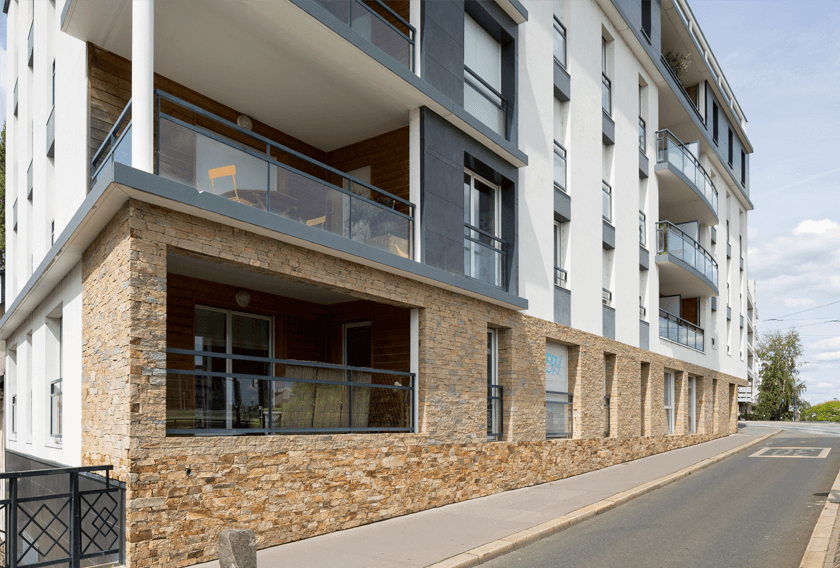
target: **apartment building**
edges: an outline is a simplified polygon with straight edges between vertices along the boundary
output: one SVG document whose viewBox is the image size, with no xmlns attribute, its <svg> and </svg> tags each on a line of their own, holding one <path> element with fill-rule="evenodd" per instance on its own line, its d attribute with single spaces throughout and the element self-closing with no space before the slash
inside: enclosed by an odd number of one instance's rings
<svg viewBox="0 0 840 568">
<path fill-rule="evenodd" d="M 8 0 L 7 254 L 9 301 L 0 329 L 7 350 L 6 461 L 8 470 L 107 465 L 123 494 L 108 507 L 90 505 L 101 559 L 124 561 L 127 566 L 188 565 L 216 558 L 218 531 L 233 526 L 253 529 L 262 548 L 466 499 L 557 479 L 726 435 L 737 430 L 737 390 L 748 377 L 747 226 L 750 146 L 743 112 L 685 0 L 440 0 L 292 0 L 257 2 L 210 0 Z M 39 561 L 61 552 L 29 534 Z"/>
<path fill-rule="evenodd" d="M 758 402 L 759 389 L 761 382 L 759 374 L 761 366 L 761 360 L 756 351 L 758 343 L 758 334 L 757 330 L 758 316 L 756 297 L 756 280 L 749 280 L 747 290 L 747 310 L 746 314 L 747 334 L 747 378 L 748 386 L 738 386 L 739 408 L 742 415 L 753 411 Z"/>
</svg>

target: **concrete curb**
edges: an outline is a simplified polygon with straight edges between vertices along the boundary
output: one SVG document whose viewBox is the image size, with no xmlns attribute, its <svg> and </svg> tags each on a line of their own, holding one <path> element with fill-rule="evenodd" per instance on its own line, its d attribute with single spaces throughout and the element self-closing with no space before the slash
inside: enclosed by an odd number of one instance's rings
<svg viewBox="0 0 840 568">
<path fill-rule="evenodd" d="M 648 493 L 682 479 L 693 473 L 700 471 L 740 451 L 760 443 L 781 431 L 777 430 L 670 474 L 616 494 L 608 498 L 531 528 L 491 542 L 428 566 L 426 568 L 470 568 L 553 535 L 561 531 Z M 805 564 L 803 559 L 802 568 L 822 568 L 822 560 L 817 564 Z M 840 490 L 840 472 L 832 490 Z M 824 558 L 828 536 L 821 540 Z M 831 517 L 831 522 L 828 526 L 829 535 L 835 518 Z M 835 516 L 837 515 L 838 503 L 833 503 Z"/>
<path fill-rule="evenodd" d="M 835 496 L 840 490 L 840 472 L 839 470 L 823 509 L 814 529 L 799 568 L 823 568 L 827 561 L 828 553 L 831 548 L 831 539 L 838 517 L 838 511 L 840 507 L 840 500 Z"/>
</svg>

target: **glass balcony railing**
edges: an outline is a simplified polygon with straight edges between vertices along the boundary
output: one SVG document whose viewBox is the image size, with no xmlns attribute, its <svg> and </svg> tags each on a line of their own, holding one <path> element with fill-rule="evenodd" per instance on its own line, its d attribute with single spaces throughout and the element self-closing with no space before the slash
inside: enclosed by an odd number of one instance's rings
<svg viewBox="0 0 840 568">
<path fill-rule="evenodd" d="M 657 223 L 657 254 L 668 254 L 683 261 L 710 281 L 716 288 L 718 281 L 718 266 L 712 255 L 691 237 L 669 221 L 662 221 Z"/>
<path fill-rule="evenodd" d="M 499 135 L 506 138 L 506 101 L 500 92 L 468 67 L 465 67 L 464 82 L 464 109 Z"/>
<path fill-rule="evenodd" d="M 505 288 L 504 270 L 505 262 L 505 249 L 503 240 L 474 226 L 465 223 L 464 247 L 465 275 L 477 279 L 496 287 Z"/>
<path fill-rule="evenodd" d="M 604 74 L 602 74 L 602 107 L 604 111 L 608 116 L 612 117 L 612 103 L 611 82 L 609 78 Z"/>
<path fill-rule="evenodd" d="M 411 259 L 414 216 L 414 204 L 252 132 L 166 93 L 156 91 L 157 124 L 156 171 L 159 176 L 252 207 Z M 100 148 L 94 155 L 92 187 L 106 165 L 112 162 L 131 164 L 131 105 L 130 101 Z M 195 115 L 200 126 L 185 122 L 175 116 Z"/>
<path fill-rule="evenodd" d="M 717 215 L 718 207 L 718 193 L 708 174 L 700 164 L 698 159 L 668 130 L 661 130 L 656 133 L 657 139 L 657 153 L 656 157 L 657 163 L 668 163 L 682 173 L 698 189 L 713 212 Z"/>
<path fill-rule="evenodd" d="M 660 337 L 664 338 L 699 351 L 704 351 L 704 330 L 698 326 L 680 318 L 660 308 L 659 313 L 659 333 Z"/>
<path fill-rule="evenodd" d="M 408 69 L 413 70 L 415 42 L 415 28 L 380 0 L 316 0 L 316 2 L 367 40 L 382 50 Z"/>
<path fill-rule="evenodd" d="M 554 21 L 554 58 L 565 70 L 567 63 L 567 55 L 566 28 L 555 16 Z"/>
</svg>

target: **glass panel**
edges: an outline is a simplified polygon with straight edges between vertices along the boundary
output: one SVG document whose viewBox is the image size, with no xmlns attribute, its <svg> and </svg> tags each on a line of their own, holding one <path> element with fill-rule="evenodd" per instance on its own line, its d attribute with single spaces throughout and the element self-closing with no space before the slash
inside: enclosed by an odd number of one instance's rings
<svg viewBox="0 0 840 568">
<path fill-rule="evenodd" d="M 132 136 L 131 127 L 130 124 L 127 128 L 123 137 L 116 145 L 114 151 L 114 161 L 123 164 L 131 166 L 132 160 Z"/>
<path fill-rule="evenodd" d="M 478 84 L 477 79 L 467 78 L 464 83 L 464 109 L 471 114 L 496 133 L 505 136 L 505 113 L 503 109 L 493 102 L 493 100 L 501 104 L 500 100 Z"/>
<path fill-rule="evenodd" d="M 189 400 L 179 400 L 174 410 L 171 405 L 167 418 L 167 426 L 174 429 L 189 428 L 218 429 L 227 428 L 227 379 L 220 377 L 194 376 L 194 410 L 189 407 Z M 226 354 L 226 313 L 197 308 L 195 319 L 195 350 Z M 226 359 L 198 356 L 194 357 L 194 369 L 204 371 L 224 373 L 227 369 Z M 188 390 L 184 384 L 177 390 L 181 399 Z M 188 384 L 192 377 L 186 376 L 183 382 Z"/>
<path fill-rule="evenodd" d="M 410 69 L 412 65 L 412 47 L 408 38 L 409 30 L 391 14 L 379 6 L 365 4 L 357 0 L 353 0 L 351 8 L 351 28 L 392 57 L 401 64 Z M 376 10 L 380 17 L 374 14 L 373 10 Z M 398 29 L 396 29 L 387 24 L 389 23 Z"/>
<path fill-rule="evenodd" d="M 565 32 L 555 24 L 554 29 L 554 59 L 565 68 L 566 64 L 566 41 Z"/>
<path fill-rule="evenodd" d="M 61 382 L 59 381 L 51 384 L 51 412 L 50 416 L 51 422 L 51 436 L 56 437 L 61 437 L 62 433 L 61 417 L 62 403 L 62 395 Z"/>
<path fill-rule="evenodd" d="M 603 109 L 607 114 L 611 116 L 611 88 L 610 81 L 606 77 L 602 77 L 602 105 Z"/>
<path fill-rule="evenodd" d="M 572 433 L 572 414 L 571 395 L 565 394 L 560 394 L 546 393 L 546 431 L 548 436 L 570 436 Z"/>
<path fill-rule="evenodd" d="M 566 163 L 565 150 L 561 155 L 560 149 L 555 146 L 554 163 L 554 183 L 559 187 L 564 190 L 566 189 Z"/>
<path fill-rule="evenodd" d="M 231 428 L 262 428 L 269 426 L 262 421 L 263 409 L 270 406 L 269 400 L 270 394 L 269 382 L 251 378 L 233 378 L 228 381 L 228 398 L 231 402 Z M 231 355 L 268 358 L 271 354 L 270 347 L 270 321 L 237 314 L 231 314 Z M 232 359 L 232 373 L 250 375 L 270 376 L 270 365 L 266 363 L 237 359 Z"/>
<path fill-rule="evenodd" d="M 667 237 L 667 252 L 676 256 L 682 259 L 682 248 L 683 242 L 681 236 L 676 232 L 669 229 Z"/>
<path fill-rule="evenodd" d="M 604 188 L 602 198 L 602 214 L 604 219 L 611 222 L 611 195 L 606 188 Z"/>
</svg>

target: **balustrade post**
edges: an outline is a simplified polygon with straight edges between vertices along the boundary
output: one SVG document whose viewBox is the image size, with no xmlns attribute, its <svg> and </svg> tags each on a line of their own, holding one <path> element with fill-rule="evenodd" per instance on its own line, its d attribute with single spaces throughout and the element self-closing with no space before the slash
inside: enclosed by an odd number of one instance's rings
<svg viewBox="0 0 840 568">
<path fill-rule="evenodd" d="M 348 387 L 349 393 L 348 398 L 349 406 L 349 410 L 348 414 L 349 418 L 349 423 L 348 428 L 353 428 L 353 386 L 352 388 L 353 378 L 353 371 L 351 368 L 349 371 L 349 382 L 352 384 Z"/>
<path fill-rule="evenodd" d="M 75 472 L 69 474 L 71 499 L 70 508 L 70 564 L 71 568 L 80 568 L 81 560 L 81 512 L 79 488 L 79 474 Z"/>
<path fill-rule="evenodd" d="M 18 479 L 13 477 L 9 479 L 10 501 L 9 521 L 7 525 L 6 552 L 6 565 L 12 568 L 17 568 L 18 564 L 18 542 L 19 544 L 17 521 L 17 512 L 18 506 L 17 502 L 18 494 Z"/>
</svg>

